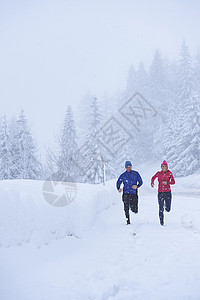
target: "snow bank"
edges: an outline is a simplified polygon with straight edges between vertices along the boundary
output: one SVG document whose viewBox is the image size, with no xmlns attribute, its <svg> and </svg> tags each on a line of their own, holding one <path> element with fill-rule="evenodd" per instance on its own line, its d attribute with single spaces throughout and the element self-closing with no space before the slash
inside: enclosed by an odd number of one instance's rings
<svg viewBox="0 0 200 300">
<path fill-rule="evenodd" d="M 186 194 L 190 193 L 191 196 L 196 196 L 200 197 L 200 174 L 193 174 L 195 175 L 190 175 L 185 177 L 177 178 L 176 179 L 176 183 L 173 188 L 175 192 L 179 193 L 180 194 Z"/>
<path fill-rule="evenodd" d="M 191 230 L 196 233 L 200 234 L 200 210 L 198 210 L 191 213 L 187 214 L 186 214 L 183 216 L 181 222 L 183 226 L 184 227 Z"/>
<path fill-rule="evenodd" d="M 62 207 L 56 207 L 49 204 L 44 198 L 42 191 L 44 182 L 40 181 L 22 180 L 10 181 L 0 181 L 0 188 L 1 192 L 0 197 L 1 208 L 0 213 L 0 246 L 7 247 L 15 245 L 20 245 L 27 242 L 33 242 L 39 247 L 43 244 L 48 244 L 51 240 L 63 238 L 67 235 L 72 235 L 80 239 L 83 232 L 89 228 L 93 223 L 97 214 L 119 201 L 119 196 L 115 190 L 114 181 L 107 182 L 106 186 L 85 184 L 77 184 L 77 193 L 75 198 L 69 205 Z"/>
</svg>

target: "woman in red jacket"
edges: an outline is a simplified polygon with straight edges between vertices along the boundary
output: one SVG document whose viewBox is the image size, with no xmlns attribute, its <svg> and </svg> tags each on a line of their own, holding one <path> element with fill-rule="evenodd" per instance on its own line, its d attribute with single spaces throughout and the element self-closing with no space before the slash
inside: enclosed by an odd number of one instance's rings
<svg viewBox="0 0 200 300">
<path fill-rule="evenodd" d="M 161 165 L 161 168 L 162 170 L 156 173 L 151 179 L 151 185 L 154 189 L 154 181 L 157 177 L 158 179 L 158 193 L 159 213 L 160 223 L 163 227 L 164 223 L 164 213 L 163 215 L 164 209 L 164 205 L 166 211 L 169 212 L 171 208 L 171 200 L 172 198 L 170 185 L 176 184 L 172 173 L 169 169 L 168 171 L 168 165 L 165 159 Z"/>
</svg>

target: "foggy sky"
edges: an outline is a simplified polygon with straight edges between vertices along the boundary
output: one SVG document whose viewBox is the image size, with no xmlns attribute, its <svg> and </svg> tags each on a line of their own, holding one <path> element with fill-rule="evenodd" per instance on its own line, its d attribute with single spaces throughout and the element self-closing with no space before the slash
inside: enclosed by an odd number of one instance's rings
<svg viewBox="0 0 200 300">
<path fill-rule="evenodd" d="M 130 63 L 137 67 L 142 60 L 147 68 L 152 61 L 155 50 L 159 49 L 164 56 L 174 59 L 178 57 L 183 38 L 185 38 L 192 55 L 200 45 L 199 27 L 200 29 L 199 12 L 200 5 L 198 0 L 174 0 L 160 1 L 144 0 L 140 1 L 130 0 L 103 0 L 99 1 L 85 0 L 58 0 L 53 1 L 37 0 L 33 1 L 17 0 L 0 0 L 0 115 L 6 114 L 10 118 L 14 113 L 17 117 L 22 107 L 30 123 L 32 132 L 38 140 L 40 145 L 48 144 L 63 120 L 66 107 L 70 104 L 75 110 L 88 89 L 95 93 L 100 98 L 106 93 L 110 95 L 125 88 L 127 75 Z"/>
</svg>

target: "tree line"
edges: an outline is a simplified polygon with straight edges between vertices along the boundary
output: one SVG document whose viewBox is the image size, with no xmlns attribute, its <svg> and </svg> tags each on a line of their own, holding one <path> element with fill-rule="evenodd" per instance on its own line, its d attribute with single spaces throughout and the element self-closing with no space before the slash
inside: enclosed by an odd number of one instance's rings
<svg viewBox="0 0 200 300">
<path fill-rule="evenodd" d="M 105 169 L 107 179 L 114 178 L 121 168 L 125 160 L 132 160 L 138 164 L 150 161 L 155 162 L 166 158 L 176 176 L 186 176 L 198 172 L 200 160 L 200 52 L 192 56 L 189 51 L 187 44 L 183 41 L 179 57 L 175 62 L 162 57 L 160 52 L 156 51 L 150 68 L 147 72 L 142 62 L 137 69 L 131 65 L 127 77 L 127 85 L 125 89 L 111 97 L 105 97 L 99 100 L 94 93 L 88 92 L 80 103 L 80 108 L 75 115 L 70 106 L 67 107 L 61 128 L 56 137 L 46 151 L 46 162 L 42 164 L 35 140 L 32 136 L 24 113 L 22 110 L 17 120 L 13 119 L 8 122 L 5 115 L 1 118 L 0 131 L 0 179 L 44 179 L 48 176 L 54 176 L 54 179 L 62 180 L 95 183 L 102 182 Z M 144 121 L 139 132 L 134 132 L 134 139 L 127 140 L 116 155 L 108 159 L 108 154 L 103 150 L 98 138 L 98 131 L 119 107 L 136 92 L 141 93 L 158 112 L 157 118 L 149 118 Z M 88 157 L 81 158 L 80 151 L 81 147 L 89 142 L 92 151 Z M 122 121 L 123 127 L 127 127 L 126 120 Z"/>
</svg>

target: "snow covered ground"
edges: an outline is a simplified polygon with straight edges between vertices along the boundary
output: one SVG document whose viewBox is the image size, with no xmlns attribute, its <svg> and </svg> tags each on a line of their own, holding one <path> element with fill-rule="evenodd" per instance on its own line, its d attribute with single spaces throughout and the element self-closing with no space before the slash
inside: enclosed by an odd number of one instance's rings
<svg viewBox="0 0 200 300">
<path fill-rule="evenodd" d="M 199 174 L 176 180 L 176 185 L 172 187 L 173 193 L 172 211 L 165 216 L 166 226 L 160 227 L 158 220 L 157 190 L 149 187 L 150 175 L 155 171 L 151 169 L 144 177 L 144 186 L 140 188 L 139 199 L 139 215 L 131 214 L 132 225 L 126 227 L 121 196 L 115 189 L 115 180 L 108 182 L 105 187 L 99 185 L 77 184 L 77 196 L 74 201 L 65 207 L 56 207 L 52 206 L 44 200 L 42 193 L 43 182 L 35 181 L 0 181 L 1 194 L 0 199 L 1 204 L 0 217 L 0 300 L 84 300 L 88 299 L 107 300 L 159 299 L 194 300 L 200 299 L 200 181 Z"/>
</svg>

